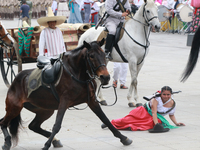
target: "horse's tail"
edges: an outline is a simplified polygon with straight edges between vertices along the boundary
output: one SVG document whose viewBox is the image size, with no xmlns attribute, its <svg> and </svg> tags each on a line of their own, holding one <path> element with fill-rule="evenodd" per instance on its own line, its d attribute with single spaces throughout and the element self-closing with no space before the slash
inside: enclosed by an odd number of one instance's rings
<svg viewBox="0 0 200 150">
<path fill-rule="evenodd" d="M 9 125 L 9 129 L 12 139 L 12 140 L 14 143 L 14 145 L 18 143 L 18 129 L 21 124 L 22 120 L 20 114 L 19 115 L 10 121 Z"/>
<path fill-rule="evenodd" d="M 181 78 L 181 82 L 182 82 L 186 81 L 188 77 L 189 77 L 196 65 L 198 59 L 200 47 L 200 26 L 195 33 L 194 36 L 192 43 L 191 49 L 189 57 L 186 68 L 185 69 L 183 73 Z"/>
</svg>

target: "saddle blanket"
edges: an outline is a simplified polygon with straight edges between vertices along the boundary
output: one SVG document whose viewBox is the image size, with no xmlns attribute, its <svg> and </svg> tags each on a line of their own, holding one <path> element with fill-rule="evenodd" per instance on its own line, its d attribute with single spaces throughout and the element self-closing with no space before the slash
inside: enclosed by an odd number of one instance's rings
<svg viewBox="0 0 200 150">
<path fill-rule="evenodd" d="M 51 87 L 46 84 L 42 82 L 42 75 L 43 69 L 35 68 L 37 69 L 34 69 L 29 77 L 28 82 L 28 96 L 26 97 L 29 97 L 33 91 L 37 90 L 40 86 L 44 86 L 48 88 L 49 88 Z M 59 82 L 63 71 L 63 70 L 62 66 L 59 74 L 54 84 L 54 86 L 58 85 Z"/>
</svg>

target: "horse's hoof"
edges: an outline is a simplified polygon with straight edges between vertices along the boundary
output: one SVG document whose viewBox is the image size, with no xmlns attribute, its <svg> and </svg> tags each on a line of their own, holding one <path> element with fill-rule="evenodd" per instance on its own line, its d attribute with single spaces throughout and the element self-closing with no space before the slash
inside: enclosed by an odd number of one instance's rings
<svg viewBox="0 0 200 150">
<path fill-rule="evenodd" d="M 136 107 L 143 106 L 143 104 L 142 103 L 138 103 L 137 102 Z"/>
<path fill-rule="evenodd" d="M 56 148 L 63 147 L 62 142 L 61 144 L 60 140 L 56 140 L 52 141 L 53 146 Z"/>
<path fill-rule="evenodd" d="M 2 148 L 2 150 L 10 150 L 10 146 L 7 145 L 3 145 Z"/>
<path fill-rule="evenodd" d="M 107 102 L 104 100 L 102 100 L 101 102 L 100 100 L 100 104 L 106 106 L 107 106 Z"/>
<path fill-rule="evenodd" d="M 134 103 L 129 102 L 128 105 L 130 107 L 136 107 Z"/>
<path fill-rule="evenodd" d="M 128 138 L 125 139 L 127 140 L 122 141 L 121 139 L 121 143 L 124 145 L 130 145 L 132 142 L 133 141 Z"/>
<path fill-rule="evenodd" d="M 107 126 L 103 123 L 101 126 L 102 129 L 106 128 Z"/>
<path fill-rule="evenodd" d="M 43 150 L 47 150 L 49 149 L 45 147 L 43 148 L 41 149 Z"/>
</svg>

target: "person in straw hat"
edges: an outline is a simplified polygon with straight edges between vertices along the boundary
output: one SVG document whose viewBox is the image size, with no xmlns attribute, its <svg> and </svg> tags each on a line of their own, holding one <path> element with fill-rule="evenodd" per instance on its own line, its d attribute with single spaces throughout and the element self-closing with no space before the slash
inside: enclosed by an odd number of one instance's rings
<svg viewBox="0 0 200 150">
<path fill-rule="evenodd" d="M 120 129 L 126 129 L 134 131 L 141 130 L 147 130 L 151 133 L 158 133 L 170 131 L 168 130 L 171 129 L 177 128 L 176 126 L 181 126 L 186 126 L 184 125 L 186 124 L 177 122 L 175 116 L 175 111 L 176 107 L 175 102 L 172 97 L 172 90 L 169 86 L 165 86 L 161 88 L 161 91 L 159 91 L 160 94 L 149 101 L 143 106 L 138 107 L 134 109 L 126 116 L 122 118 L 113 120 L 111 122 L 115 128 Z M 174 126 L 170 125 L 168 121 L 162 116 L 169 115 L 170 118 L 172 122 L 176 125 Z M 103 128 L 107 127 L 104 123 L 100 126 Z"/>
<path fill-rule="evenodd" d="M 52 7 L 48 7 L 48 12 L 47 17 L 42 17 L 38 19 L 37 20 L 38 24 L 42 26 L 46 26 L 47 27 L 43 29 L 40 35 L 39 44 L 39 56 L 46 56 L 49 58 L 58 58 L 59 54 L 60 54 L 66 51 L 65 45 L 64 43 L 63 36 L 61 30 L 55 25 L 59 25 L 65 22 L 66 18 L 66 16 L 54 16 L 53 12 L 51 8 Z"/>
</svg>

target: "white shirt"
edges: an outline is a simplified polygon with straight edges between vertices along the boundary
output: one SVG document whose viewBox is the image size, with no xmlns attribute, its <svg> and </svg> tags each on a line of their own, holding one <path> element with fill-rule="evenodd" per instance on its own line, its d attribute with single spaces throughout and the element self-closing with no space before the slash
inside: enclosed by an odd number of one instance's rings
<svg viewBox="0 0 200 150">
<path fill-rule="evenodd" d="M 58 27 L 55 28 L 57 29 L 52 29 L 48 27 L 43 29 L 40 35 L 39 46 L 39 56 L 47 56 L 49 58 L 58 58 L 59 54 L 60 54 L 66 51 L 66 49 L 65 47 L 62 33 Z"/>
<path fill-rule="evenodd" d="M 95 1 L 91 0 L 83 0 L 84 3 L 93 3 Z"/>
<path fill-rule="evenodd" d="M 57 2 L 54 0 L 51 7 L 53 12 L 54 14 L 57 8 Z"/>
<path fill-rule="evenodd" d="M 140 7 L 144 2 L 144 0 L 133 0 L 134 4 L 138 7 Z"/>
<path fill-rule="evenodd" d="M 94 12 L 99 12 L 99 8 L 100 9 L 97 3 L 98 2 L 94 2 L 92 5 L 91 10 L 91 14 L 96 13 Z M 93 8 L 93 9 L 92 10 L 92 8 Z"/>
<path fill-rule="evenodd" d="M 175 1 L 173 0 L 167 0 L 167 6 L 165 6 L 169 9 L 174 9 Z"/>
<path fill-rule="evenodd" d="M 169 108 L 163 106 L 163 103 L 161 97 L 157 97 L 154 99 L 156 99 L 158 103 L 157 107 L 157 111 L 160 112 L 166 112 L 171 109 L 171 107 Z M 163 116 L 168 115 L 166 114 L 173 115 L 174 115 L 175 111 L 175 106 L 171 111 L 165 114 L 160 114 Z M 150 102 L 150 106 L 152 106 L 151 100 Z"/>
</svg>

